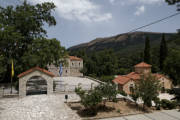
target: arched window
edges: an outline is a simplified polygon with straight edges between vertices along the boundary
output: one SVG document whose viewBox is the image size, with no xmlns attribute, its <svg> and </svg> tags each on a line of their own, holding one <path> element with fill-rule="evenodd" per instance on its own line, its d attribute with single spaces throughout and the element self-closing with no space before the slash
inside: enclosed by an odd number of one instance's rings
<svg viewBox="0 0 180 120">
<path fill-rule="evenodd" d="M 165 93 L 165 87 L 164 82 L 162 82 L 162 86 L 161 91 L 163 93 Z"/>
<path fill-rule="evenodd" d="M 133 84 L 130 84 L 130 85 L 129 89 L 132 94 L 134 92 L 134 88 Z"/>
</svg>

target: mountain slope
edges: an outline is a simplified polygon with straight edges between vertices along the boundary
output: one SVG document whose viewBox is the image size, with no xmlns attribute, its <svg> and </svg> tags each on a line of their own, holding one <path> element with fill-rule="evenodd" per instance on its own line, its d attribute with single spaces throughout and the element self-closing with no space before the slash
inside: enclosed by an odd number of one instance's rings
<svg viewBox="0 0 180 120">
<path fill-rule="evenodd" d="M 70 47 L 68 50 L 72 52 L 72 51 L 76 51 L 84 49 L 89 52 L 94 51 L 100 51 L 106 49 L 112 49 L 118 52 L 130 52 L 136 50 L 143 49 L 144 47 L 145 38 L 147 35 L 150 39 L 151 45 L 154 46 L 158 45 L 160 43 L 161 39 L 162 33 L 148 32 L 133 32 L 135 33 L 131 33 L 127 34 L 128 33 L 120 34 L 115 36 L 104 38 L 96 38 L 96 39 L 91 41 L 87 43 L 85 43 Z M 168 40 L 172 38 L 175 34 L 176 33 L 165 33 L 166 40 Z"/>
</svg>

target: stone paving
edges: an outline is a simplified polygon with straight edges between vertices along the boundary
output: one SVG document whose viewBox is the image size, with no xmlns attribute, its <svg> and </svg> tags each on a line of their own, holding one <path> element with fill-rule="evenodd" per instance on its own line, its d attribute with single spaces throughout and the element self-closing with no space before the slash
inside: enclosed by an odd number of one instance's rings
<svg viewBox="0 0 180 120">
<path fill-rule="evenodd" d="M 0 120 L 78 120 L 82 119 L 63 102 L 65 101 L 64 96 L 66 94 L 53 94 L 51 95 L 34 95 L 21 98 L 15 97 L 17 98 L 0 98 Z M 102 119 L 103 120 L 180 120 L 180 112 L 177 110 L 162 110 L 164 111 L 160 111 L 147 114 L 129 115 L 131 116 L 118 117 Z M 68 102 L 73 101 L 79 101 L 80 99 L 76 94 L 72 93 L 68 93 Z"/>
<path fill-rule="evenodd" d="M 75 88 L 79 86 L 79 84 L 82 88 L 82 89 L 86 90 L 90 90 L 92 86 L 93 88 L 98 85 L 99 85 L 99 83 L 88 78 L 82 77 L 54 77 L 54 80 L 56 84 L 55 90 L 58 92 L 59 91 L 67 91 L 71 92 L 75 90 Z"/>
<path fill-rule="evenodd" d="M 0 120 L 80 120 L 80 117 L 65 104 L 64 103 L 64 95 L 62 94 L 54 94 L 52 95 L 35 95 L 29 96 L 22 98 L 4 98 L 0 99 Z M 72 95 L 70 98 L 72 99 L 74 98 L 75 99 L 77 97 Z"/>
<path fill-rule="evenodd" d="M 101 120 L 180 120 L 180 112 L 177 110 L 162 110 L 164 111 L 160 111 L 147 114 L 141 114 L 128 116 L 120 117 L 109 118 L 103 119 Z"/>
</svg>

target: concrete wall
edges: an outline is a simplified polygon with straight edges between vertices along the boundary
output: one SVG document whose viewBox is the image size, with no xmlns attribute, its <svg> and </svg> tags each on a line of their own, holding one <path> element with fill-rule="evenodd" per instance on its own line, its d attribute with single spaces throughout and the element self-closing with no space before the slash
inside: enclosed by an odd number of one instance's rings
<svg viewBox="0 0 180 120">
<path fill-rule="evenodd" d="M 46 80 L 47 84 L 47 93 L 48 95 L 53 93 L 53 78 L 46 74 L 37 70 L 35 71 L 34 71 L 20 78 L 19 79 L 19 96 L 22 97 L 26 96 L 26 84 L 29 79 L 34 76 L 39 76 Z"/>
</svg>

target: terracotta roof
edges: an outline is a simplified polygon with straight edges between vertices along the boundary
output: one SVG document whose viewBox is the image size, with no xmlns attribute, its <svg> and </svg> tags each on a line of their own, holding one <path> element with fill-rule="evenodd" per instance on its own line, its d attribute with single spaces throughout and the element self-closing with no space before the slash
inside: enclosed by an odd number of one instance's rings
<svg viewBox="0 0 180 120">
<path fill-rule="evenodd" d="M 54 77 L 54 74 L 46 70 L 39 67 L 36 67 L 32 68 L 18 75 L 19 79 L 20 78 L 36 70 L 40 71 L 52 77 Z"/>
<path fill-rule="evenodd" d="M 132 72 L 128 74 L 125 76 L 134 80 L 139 80 L 141 75 L 142 74 L 139 74 L 135 72 Z"/>
<path fill-rule="evenodd" d="M 128 81 L 133 80 L 140 80 L 140 76 L 142 75 L 135 72 L 132 72 L 126 75 L 122 75 L 124 76 L 120 75 L 113 80 L 113 82 L 117 82 L 119 84 L 123 85 L 127 83 Z"/>
<path fill-rule="evenodd" d="M 171 78 L 167 78 L 169 77 L 162 74 L 157 73 L 153 74 L 153 75 L 159 79 L 163 77 L 169 79 Z"/>
<path fill-rule="evenodd" d="M 75 56 L 69 56 L 70 60 L 82 61 L 82 59 Z"/>
<path fill-rule="evenodd" d="M 113 82 L 117 82 L 119 84 L 123 85 L 127 83 L 130 79 L 131 78 L 127 78 L 129 77 L 119 75 L 119 76 L 114 79 Z"/>
<path fill-rule="evenodd" d="M 133 67 L 142 67 L 145 68 L 143 67 L 147 68 L 153 66 L 144 62 L 142 62 L 138 64 Z"/>
</svg>

